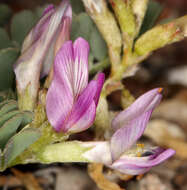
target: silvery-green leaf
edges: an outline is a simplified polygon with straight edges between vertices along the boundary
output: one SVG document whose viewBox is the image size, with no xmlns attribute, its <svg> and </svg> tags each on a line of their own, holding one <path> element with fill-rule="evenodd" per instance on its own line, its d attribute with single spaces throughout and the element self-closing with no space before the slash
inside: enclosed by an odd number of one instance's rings
<svg viewBox="0 0 187 190">
<path fill-rule="evenodd" d="M 14 159 L 22 153 L 26 149 L 37 140 L 40 136 L 40 134 L 38 130 L 34 129 L 27 129 L 20 131 L 20 132 L 12 137 L 8 142 L 5 148 L 4 153 L 4 158 L 5 156 L 4 163 L 5 167 L 9 166 Z"/>
<path fill-rule="evenodd" d="M 12 46 L 12 44 L 6 31 L 4 30 L 6 29 L 0 28 L 0 49 L 7 48 Z"/>
<path fill-rule="evenodd" d="M 12 14 L 12 12 L 10 8 L 5 4 L 0 4 L 0 26 L 1 26 L 7 23 L 9 20 Z"/>
<path fill-rule="evenodd" d="M 28 111 L 23 111 L 25 112 L 22 112 L 23 117 L 22 124 L 21 124 L 23 127 L 30 123 L 30 121 L 31 123 L 34 117 L 34 114 L 32 112 Z"/>
<path fill-rule="evenodd" d="M 0 102 L 11 99 L 15 100 L 16 98 L 15 92 L 12 91 L 12 89 L 6 89 L 8 90 L 0 91 Z"/>
<path fill-rule="evenodd" d="M 148 6 L 146 14 L 144 18 L 143 25 L 142 23 L 141 29 L 139 35 L 139 36 L 146 32 L 148 30 L 153 27 L 156 21 L 163 9 L 163 6 L 159 3 L 153 0 L 150 0 L 148 4 Z"/>
<path fill-rule="evenodd" d="M 23 116 L 21 115 L 23 114 L 19 114 L 15 115 L 15 116 L 4 123 L 3 126 L 0 127 L 0 148 L 3 149 L 7 142 L 16 132 L 22 121 Z"/>
<path fill-rule="evenodd" d="M 19 113 L 21 112 L 17 110 L 15 110 L 8 112 L 8 113 L 1 116 L 0 119 L 0 127 L 7 121 L 13 117 L 14 116 L 18 114 Z"/>
<path fill-rule="evenodd" d="M 5 114 L 16 109 L 18 109 L 18 106 L 16 101 L 12 100 L 8 101 L 5 101 L 5 104 L 2 103 L 4 103 L 3 101 L 0 105 L 0 117 L 1 117 Z M 2 105 L 4 106 L 1 106 Z"/>
<path fill-rule="evenodd" d="M 0 101 L 1 103 L 4 99 L 5 101 L 5 98 L 1 93 L 0 96 Z"/>
<path fill-rule="evenodd" d="M 36 9 L 34 10 L 34 14 L 37 20 L 43 15 L 43 13 L 44 9 L 48 6 L 46 5 L 44 6 L 40 7 L 42 6 L 36 7 Z"/>
<path fill-rule="evenodd" d="M 72 22 L 71 39 L 74 40 L 79 37 L 83 37 L 84 38 L 88 41 L 90 40 L 91 31 L 92 31 L 94 26 L 93 22 L 89 16 L 87 15 L 89 14 L 84 13 L 80 13 L 79 15 L 74 17 Z"/>
<path fill-rule="evenodd" d="M 0 109 L 6 104 L 10 102 L 10 100 L 6 100 L 0 103 Z"/>
<path fill-rule="evenodd" d="M 170 16 L 172 17 L 165 18 L 160 21 L 159 24 L 166 24 L 170 22 L 176 18 L 174 16 Z"/>
<path fill-rule="evenodd" d="M 2 163 L 3 157 L 1 149 L 0 150 L 0 172 L 2 168 Z"/>
<path fill-rule="evenodd" d="M 0 50 L 0 90 L 4 90 L 10 88 L 12 87 L 14 75 L 13 70 L 13 62 L 14 64 L 16 60 L 19 55 L 19 50 L 15 48 L 6 48 L 8 49 L 4 49 Z"/>
<path fill-rule="evenodd" d="M 106 58 L 107 54 L 107 47 L 105 42 L 101 35 L 96 27 L 94 27 L 91 33 L 90 40 L 91 51 L 94 57 L 99 61 L 104 60 L 102 59 Z"/>
<path fill-rule="evenodd" d="M 78 14 L 84 11 L 85 11 L 84 8 L 84 6 L 81 0 L 70 0 L 70 1 L 72 8 L 72 9 L 75 14 Z"/>
<path fill-rule="evenodd" d="M 35 24 L 37 20 L 35 15 L 34 15 L 32 11 L 28 10 L 24 10 L 14 15 L 14 16 L 11 23 L 11 35 L 13 40 L 18 42 L 21 45 L 24 39 L 28 33 Z"/>
</svg>

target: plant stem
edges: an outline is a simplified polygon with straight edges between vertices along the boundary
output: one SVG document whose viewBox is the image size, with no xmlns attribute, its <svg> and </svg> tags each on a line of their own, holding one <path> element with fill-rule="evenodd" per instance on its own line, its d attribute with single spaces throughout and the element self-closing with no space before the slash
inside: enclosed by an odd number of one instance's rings
<svg viewBox="0 0 187 190">
<path fill-rule="evenodd" d="M 58 162 L 62 163 L 66 162 L 84 162 L 84 163 L 89 162 L 91 162 L 82 155 L 92 147 L 86 147 L 81 144 L 84 144 L 78 141 L 67 141 L 69 142 L 64 142 L 60 143 L 52 144 L 45 147 L 36 155 L 36 160 L 33 160 L 33 162 L 48 163 L 46 164 Z"/>
<path fill-rule="evenodd" d="M 102 61 L 97 63 L 92 66 L 89 72 L 89 74 L 92 74 L 90 75 L 97 73 L 99 71 L 101 71 L 110 66 L 110 63 L 108 58 L 107 58 Z"/>
</svg>

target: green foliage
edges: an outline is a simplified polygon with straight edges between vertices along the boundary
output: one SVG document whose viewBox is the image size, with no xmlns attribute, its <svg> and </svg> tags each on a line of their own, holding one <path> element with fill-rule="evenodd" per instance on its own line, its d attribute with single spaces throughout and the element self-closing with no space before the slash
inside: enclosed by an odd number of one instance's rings
<svg viewBox="0 0 187 190">
<path fill-rule="evenodd" d="M 37 21 L 36 17 L 32 11 L 28 10 L 25 10 L 20 12 L 16 14 L 15 14 L 12 20 L 11 27 L 11 35 L 13 40 L 16 41 L 21 45 L 24 39 L 33 26 L 35 25 Z"/>
<path fill-rule="evenodd" d="M 17 106 L 17 102 L 13 100 L 6 100 L 0 103 L 0 158 L 0 170 L 4 170 L 6 168 L 27 148 L 33 143 L 40 137 L 40 133 L 37 130 L 25 127 L 25 126 L 31 122 L 33 118 L 33 114 L 31 112 L 25 111 L 19 111 Z"/>
<path fill-rule="evenodd" d="M 0 90 L 2 90 L 6 89 L 11 88 L 11 87 L 13 83 L 14 74 L 13 73 L 13 64 L 14 64 L 16 60 L 19 55 L 19 50 L 15 48 L 8 48 L 0 50 Z"/>
<path fill-rule="evenodd" d="M 91 51 L 90 53 L 93 59 L 95 58 L 97 61 L 101 61 L 106 58 L 107 54 L 107 47 L 105 42 L 103 38 L 96 27 L 92 20 L 88 15 L 87 13 L 83 12 L 78 15 L 73 17 L 72 26 L 71 39 L 74 40 L 80 36 L 87 40 L 89 42 Z"/>
<path fill-rule="evenodd" d="M 10 163 L 18 156 L 27 148 L 32 144 L 40 137 L 40 133 L 35 129 L 25 129 L 14 136 L 9 140 L 5 148 L 4 155 L 4 164 L 6 167 L 12 164 Z"/>
<path fill-rule="evenodd" d="M 6 31 L 4 30 L 6 29 L 0 28 L 0 49 L 7 48 L 12 46 L 12 43 Z"/>
<path fill-rule="evenodd" d="M 8 90 L 0 91 L 0 102 L 1 102 L 8 99 L 16 99 L 16 96 L 12 89 L 6 89 Z"/>
<path fill-rule="evenodd" d="M 94 27 L 91 33 L 90 39 L 91 51 L 94 57 L 98 60 L 104 60 L 106 58 L 107 54 L 107 47 L 105 42 L 101 35 L 96 27 Z"/>
<path fill-rule="evenodd" d="M 23 118 L 21 114 L 18 113 L 18 114 L 14 116 L 3 124 L 0 129 L 0 148 L 3 149 L 9 138 L 11 138 L 16 132 L 18 128 L 22 121 L 22 117 Z"/>
<path fill-rule="evenodd" d="M 146 32 L 148 30 L 153 27 L 156 21 L 163 9 L 163 6 L 159 3 L 154 0 L 150 0 L 148 4 L 147 12 L 146 13 L 141 29 L 139 33 L 139 36 Z"/>
<path fill-rule="evenodd" d="M 0 26 L 2 26 L 6 24 L 7 24 L 7 23 L 9 20 L 12 14 L 12 12 L 10 8 L 6 5 L 1 3 L 0 6 Z"/>
<path fill-rule="evenodd" d="M 86 39 L 87 40 L 91 39 L 90 38 L 91 32 L 93 30 L 94 26 L 94 24 L 92 20 L 88 15 L 86 15 L 88 14 L 83 12 L 78 15 L 73 17 L 72 25 L 71 38 L 73 40 L 74 40 L 79 37 L 81 36 L 82 37 Z"/>
<path fill-rule="evenodd" d="M 78 14 L 84 11 L 84 6 L 81 0 L 70 0 L 70 1 L 72 8 L 73 12 L 76 14 Z"/>
<path fill-rule="evenodd" d="M 7 32 L 4 28 L 0 28 L 0 91 L 2 90 L 6 90 L 11 88 L 13 84 L 14 75 L 13 70 L 13 65 L 18 57 L 20 52 L 21 45 L 24 39 L 28 33 L 40 17 L 41 17 L 43 10 L 46 7 L 37 7 L 33 12 L 29 10 L 25 10 L 18 13 L 14 15 L 11 21 L 10 30 L 11 28 L 11 34 L 10 38 Z M 4 22 L 5 21 L 1 22 L 2 18 L 8 21 L 8 19 L 11 15 L 12 14 L 10 9 L 5 5 L 0 4 L 0 27 L 2 22 L 3 24 Z M 1 98 L 1 93 L 0 96 L 0 102 L 2 97 Z M 16 44 L 17 48 L 14 48 Z"/>
<path fill-rule="evenodd" d="M 13 100 L 11 101 L 8 100 L 3 102 L 0 104 L 0 117 L 1 117 L 5 114 L 9 112 L 18 108 L 18 106 L 16 102 L 16 101 Z"/>
<path fill-rule="evenodd" d="M 5 114 L 1 117 L 0 118 L 0 126 L 4 125 L 2 124 L 4 123 L 8 120 L 12 118 L 14 116 L 20 113 L 19 112 L 18 110 L 14 110 L 12 111 L 11 111 L 6 114 Z"/>
<path fill-rule="evenodd" d="M 33 12 L 35 16 L 37 21 L 39 20 L 42 15 L 44 10 L 48 5 L 47 5 L 40 7 L 40 6 L 35 8 L 33 11 Z"/>
</svg>

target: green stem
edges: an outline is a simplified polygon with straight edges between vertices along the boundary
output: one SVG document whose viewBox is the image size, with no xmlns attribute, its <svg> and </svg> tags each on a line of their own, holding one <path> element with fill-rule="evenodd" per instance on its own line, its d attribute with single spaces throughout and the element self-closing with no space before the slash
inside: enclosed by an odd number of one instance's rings
<svg viewBox="0 0 187 190">
<path fill-rule="evenodd" d="M 89 73 L 89 74 L 93 75 L 92 74 L 98 73 L 96 72 L 101 71 L 105 69 L 110 66 L 110 63 L 108 58 L 104 59 L 103 61 L 99 62 L 98 63 L 93 65 L 90 70 Z"/>
<path fill-rule="evenodd" d="M 47 164 L 51 163 L 60 162 L 62 163 L 67 162 L 91 162 L 82 156 L 86 151 L 90 150 L 91 147 L 88 148 L 88 147 L 83 146 L 81 142 L 77 141 L 69 141 L 67 142 L 58 143 L 50 145 L 49 145 L 43 148 L 36 156 L 36 160 L 33 160 L 33 162 L 47 163 Z"/>
</svg>

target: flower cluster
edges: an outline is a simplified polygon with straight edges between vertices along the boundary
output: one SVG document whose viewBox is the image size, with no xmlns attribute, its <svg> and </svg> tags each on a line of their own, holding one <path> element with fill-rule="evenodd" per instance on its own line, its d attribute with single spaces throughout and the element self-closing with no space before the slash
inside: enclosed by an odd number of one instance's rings
<svg viewBox="0 0 187 190">
<path fill-rule="evenodd" d="M 146 93 L 141 96 L 129 107 L 125 110 L 119 113 L 112 121 L 111 127 L 114 129 L 114 133 L 111 138 L 109 142 L 94 142 L 87 145 L 89 147 L 94 147 L 89 151 L 87 151 L 84 155 L 87 159 L 96 162 L 103 163 L 112 169 L 116 169 L 123 173 L 134 175 L 145 173 L 147 171 L 152 167 L 159 164 L 173 155 L 175 151 L 171 149 L 165 149 L 158 147 L 145 147 L 141 144 L 137 144 L 137 147 L 132 147 L 142 135 L 145 129 L 150 117 L 153 110 L 159 103 L 162 97 L 161 93 L 162 89 L 158 88 L 150 91 Z"/>
<path fill-rule="evenodd" d="M 55 9 L 52 5 L 46 8 L 41 19 L 28 35 L 24 42 L 21 55 L 15 66 L 15 71 L 17 83 L 18 93 L 22 94 L 30 84 L 30 89 L 29 93 L 36 99 L 38 89 L 39 78 L 49 73 L 50 69 L 54 73 L 46 97 L 46 111 L 48 120 L 56 132 L 68 133 L 68 134 L 80 132 L 89 128 L 94 122 L 96 115 L 96 109 L 98 104 L 99 98 L 104 82 L 104 73 L 99 73 L 94 80 L 88 81 L 89 73 L 88 63 L 89 49 L 89 43 L 81 37 L 73 42 L 69 40 L 72 16 L 71 6 L 67 0 L 63 0 L 59 7 Z M 172 156 L 175 152 L 174 150 L 155 147 L 145 147 L 142 145 L 133 146 L 142 135 L 154 109 L 159 103 L 161 99 L 161 88 L 157 88 L 146 93 L 140 97 L 129 107 L 125 110 L 119 113 L 112 121 L 111 126 L 114 132 L 110 141 L 98 142 L 91 142 L 82 144 L 90 149 L 83 153 L 84 158 L 91 162 L 103 163 L 110 168 L 118 170 L 123 173 L 135 175 L 144 173 L 154 166 L 162 162 Z"/>
</svg>

